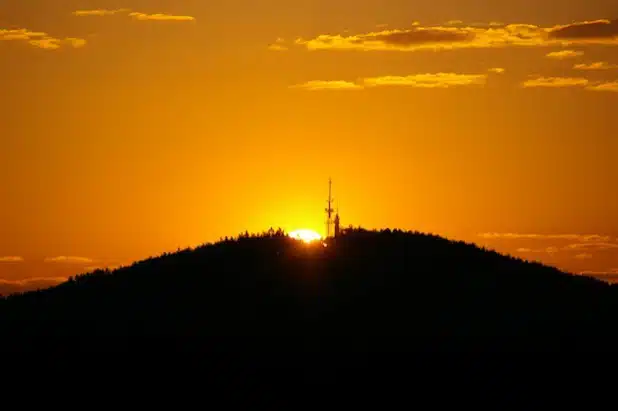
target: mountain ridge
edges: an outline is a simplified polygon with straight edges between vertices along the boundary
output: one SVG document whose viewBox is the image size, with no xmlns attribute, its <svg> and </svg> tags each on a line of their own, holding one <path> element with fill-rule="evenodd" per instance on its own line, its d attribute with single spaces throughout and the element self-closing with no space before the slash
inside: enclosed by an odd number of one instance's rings
<svg viewBox="0 0 618 411">
<path fill-rule="evenodd" d="M 249 349 L 263 346 L 305 350 L 356 349 L 362 351 L 403 350 L 420 347 L 539 347 L 577 346 L 614 338 L 613 325 L 618 308 L 616 287 L 593 278 L 572 274 L 460 241 L 454 241 L 431 234 L 398 230 L 346 229 L 341 237 L 309 245 L 290 238 L 281 230 L 252 235 L 248 233 L 174 253 L 166 253 L 111 271 L 99 270 L 48 289 L 10 296 L 0 300 L 0 336 L 6 341 L 43 338 L 126 339 L 153 338 L 189 341 L 193 339 L 212 342 L 210 348 Z"/>
</svg>

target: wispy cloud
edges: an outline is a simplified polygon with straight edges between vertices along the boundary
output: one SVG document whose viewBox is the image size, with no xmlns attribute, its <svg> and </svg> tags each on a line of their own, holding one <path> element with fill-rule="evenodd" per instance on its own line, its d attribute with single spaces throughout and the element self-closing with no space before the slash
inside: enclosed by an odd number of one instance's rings
<svg viewBox="0 0 618 411">
<path fill-rule="evenodd" d="M 138 12 L 130 12 L 129 16 L 136 20 L 146 21 L 150 20 L 151 21 L 192 21 L 197 20 L 192 16 L 179 15 L 157 14 L 149 14 Z"/>
<path fill-rule="evenodd" d="M 521 239 L 532 240 L 572 240 L 584 242 L 607 242 L 611 240 L 611 237 L 606 235 L 592 234 L 549 234 L 527 233 L 508 233 L 489 232 L 485 233 L 480 233 L 479 236 L 486 239 L 506 239 L 517 240 Z"/>
<path fill-rule="evenodd" d="M 71 47 L 77 48 L 84 47 L 87 43 L 88 42 L 84 39 L 78 38 L 66 38 L 65 41 L 70 43 L 73 46 Z"/>
<path fill-rule="evenodd" d="M 17 40 L 28 41 L 32 39 L 43 38 L 48 37 L 48 34 L 44 32 L 37 32 L 26 29 L 0 29 L 0 40 L 8 41 L 11 40 Z"/>
<path fill-rule="evenodd" d="M 30 284 L 35 283 L 58 283 L 63 282 L 69 279 L 66 277 L 33 277 L 17 280 L 12 280 L 0 279 L 0 285 L 17 285 L 21 286 Z"/>
<path fill-rule="evenodd" d="M 0 29 L 0 41 L 21 41 L 29 44 L 35 47 L 48 50 L 56 50 L 64 46 L 70 46 L 74 48 L 79 48 L 86 45 L 86 40 L 78 38 L 68 38 L 62 39 L 51 36 L 44 32 L 32 31 L 28 29 Z"/>
<path fill-rule="evenodd" d="M 518 248 L 515 252 L 522 253 L 546 253 L 551 254 L 555 253 L 559 251 L 559 248 L 554 246 L 549 246 L 551 247 L 539 248 L 541 249 L 522 248 Z"/>
<path fill-rule="evenodd" d="M 100 9 L 96 9 L 92 10 L 78 10 L 71 13 L 76 16 L 107 16 L 130 12 L 130 9 L 118 9 L 114 10 Z"/>
<path fill-rule="evenodd" d="M 593 257 L 593 255 L 588 253 L 580 253 L 582 254 L 578 254 L 574 257 L 577 259 L 584 260 L 588 259 L 592 259 Z"/>
<path fill-rule="evenodd" d="M 604 271 L 600 271 L 588 270 L 579 272 L 580 276 L 581 275 L 592 277 L 610 283 L 618 283 L 618 268 L 611 268 Z"/>
<path fill-rule="evenodd" d="M 289 86 L 293 89 L 316 90 L 361 90 L 369 88 L 384 87 L 438 88 L 442 89 L 452 87 L 473 86 L 485 86 L 488 74 L 429 73 L 400 76 L 392 75 L 364 78 L 354 82 L 343 80 L 313 80 L 305 83 Z M 594 83 L 585 78 L 579 77 L 537 77 L 524 81 L 521 85 L 525 88 L 552 88 L 583 87 L 587 90 L 618 92 L 618 81 L 610 82 L 598 82 Z M 495 233 L 484 233 L 480 235 L 486 238 L 518 238 L 514 236 L 529 236 L 526 238 L 559 238 L 577 240 L 577 235 L 555 235 L 551 237 L 539 234 Z M 491 68 L 487 72 L 498 73 L 503 73 L 505 69 L 497 68 Z"/>
<path fill-rule="evenodd" d="M 586 90 L 597 91 L 618 92 L 618 81 L 613 81 L 615 82 L 608 82 L 602 83 L 587 87 Z"/>
<path fill-rule="evenodd" d="M 84 257 L 70 256 L 59 256 L 55 257 L 51 257 L 45 258 L 44 262 L 53 263 L 68 263 L 89 264 L 93 262 L 93 260 L 92 259 Z"/>
<path fill-rule="evenodd" d="M 492 68 L 488 69 L 489 72 L 497 74 L 501 74 L 505 73 L 506 70 L 503 68 Z"/>
<path fill-rule="evenodd" d="M 590 242 L 588 243 L 577 243 L 568 245 L 563 249 L 570 250 L 592 250 L 590 249 L 603 250 L 618 249 L 618 243 L 602 242 Z"/>
<path fill-rule="evenodd" d="M 84 267 L 84 270 L 91 272 L 93 271 L 100 270 L 108 270 L 112 271 L 117 269 L 121 267 L 122 266 L 117 264 L 115 265 L 93 265 Z"/>
<path fill-rule="evenodd" d="M 549 40 L 557 40 L 566 41 L 572 43 L 615 44 L 618 40 L 618 20 L 613 20 L 602 19 L 598 20 L 578 22 L 554 27 L 548 33 Z"/>
<path fill-rule="evenodd" d="M 593 275 L 597 276 L 610 275 L 618 275 L 618 268 L 612 268 L 605 271 L 591 271 L 589 270 L 585 271 L 581 271 L 580 274 L 585 275 Z"/>
<path fill-rule="evenodd" d="M 278 38 L 274 43 L 269 45 L 268 49 L 272 51 L 286 51 L 289 49 L 288 48 L 285 44 L 285 40 L 282 38 Z"/>
<path fill-rule="evenodd" d="M 426 73 L 422 74 L 414 74 L 406 76 L 388 76 L 372 77 L 360 79 L 356 82 L 352 82 L 343 80 L 315 80 L 302 84 L 291 86 L 291 88 L 298 88 L 308 90 L 362 90 L 368 88 L 392 86 L 392 87 L 433 88 L 445 88 L 461 86 L 481 86 L 485 84 L 487 76 L 486 74 L 468 74 L 446 73 Z"/>
<path fill-rule="evenodd" d="M 130 9 L 124 8 L 122 9 L 118 9 L 112 10 L 106 9 L 80 10 L 73 12 L 73 15 L 82 17 L 87 16 L 111 16 L 121 14 L 125 14 L 135 20 L 144 21 L 195 21 L 196 17 L 185 15 L 174 15 L 161 13 L 151 14 L 141 12 L 133 11 Z"/>
<path fill-rule="evenodd" d="M 335 80 L 335 81 L 314 80 L 301 84 L 292 86 L 289 88 L 298 89 L 302 89 L 311 91 L 330 90 L 362 90 L 363 86 L 352 82 Z"/>
<path fill-rule="evenodd" d="M 484 85 L 486 82 L 487 74 L 468 74 L 446 73 L 437 73 L 433 74 L 427 73 L 425 74 L 417 74 L 405 76 L 387 76 L 367 78 L 363 80 L 364 84 L 368 87 L 389 86 L 402 86 L 420 88 L 446 88 L 460 86 L 465 86 Z"/>
<path fill-rule="evenodd" d="M 410 29 L 396 29 L 349 36 L 324 34 L 310 40 L 298 39 L 296 43 L 304 46 L 311 50 L 369 50 L 406 51 L 429 50 L 448 50 L 464 48 L 483 48 L 503 46 L 509 44 L 509 38 L 517 42 L 525 43 L 524 36 L 519 32 L 529 30 L 514 27 L 507 29 L 497 29 L 502 32 L 498 35 L 485 28 L 444 26 L 422 27 L 418 26 Z"/>
<path fill-rule="evenodd" d="M 44 38 L 42 39 L 30 40 L 29 42 L 31 45 L 42 49 L 53 50 L 59 49 L 61 47 L 62 41 L 58 39 L 52 38 Z"/>
<path fill-rule="evenodd" d="M 386 51 L 449 50 L 465 48 L 490 48 L 575 45 L 580 44 L 595 44 L 618 45 L 618 23 L 607 20 L 600 20 L 549 27 L 542 27 L 530 24 L 486 25 L 472 25 L 462 26 L 459 22 L 441 26 L 414 26 L 410 28 L 386 30 L 353 35 L 333 34 L 323 34 L 311 39 L 297 39 L 296 44 L 303 46 L 310 50 L 365 50 Z"/>
<path fill-rule="evenodd" d="M 560 59 L 560 60 L 564 59 L 575 58 L 584 55 L 584 52 L 580 51 L 570 50 L 564 50 L 560 51 L 547 53 L 546 57 L 554 59 Z"/>
<path fill-rule="evenodd" d="M 68 280 L 66 277 L 33 277 L 17 280 L 12 280 L 0 279 L 0 294 L 5 295 L 37 290 L 38 289 L 43 289 L 55 286 Z"/>
<path fill-rule="evenodd" d="M 22 262 L 24 261 L 23 257 L 17 256 L 1 256 L 0 259 L 0 263 L 4 263 L 8 262 L 11 263 Z"/>
<path fill-rule="evenodd" d="M 285 46 L 280 44 L 272 44 L 270 45 L 269 45 L 268 49 L 272 51 L 287 51 L 288 49 L 289 48 Z"/>
<path fill-rule="evenodd" d="M 572 67 L 577 70 L 603 70 L 618 69 L 618 65 L 614 64 L 611 64 L 607 62 L 595 62 L 587 64 L 585 63 L 580 64 L 576 64 Z"/>
<path fill-rule="evenodd" d="M 613 91 L 614 93 L 618 93 L 618 81 L 612 81 L 614 82 L 604 83 L 598 84 L 593 86 L 587 87 L 586 90 L 599 91 Z"/>
<path fill-rule="evenodd" d="M 589 80 L 584 78 L 562 77 L 539 77 L 522 82 L 522 86 L 526 88 L 553 88 L 576 87 L 585 86 L 589 84 Z"/>
</svg>

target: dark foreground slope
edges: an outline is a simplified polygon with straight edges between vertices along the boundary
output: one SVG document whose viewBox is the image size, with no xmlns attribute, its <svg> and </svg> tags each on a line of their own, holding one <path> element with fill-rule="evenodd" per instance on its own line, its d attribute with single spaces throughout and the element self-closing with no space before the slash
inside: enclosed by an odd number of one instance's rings
<svg viewBox="0 0 618 411">
<path fill-rule="evenodd" d="M 0 337 L 4 344 L 46 344 L 59 338 L 72 344 L 100 344 L 109 347 L 120 346 L 144 337 L 173 344 L 198 344 L 205 350 L 240 352 L 244 350 L 268 349 L 277 351 L 334 350 L 343 352 L 430 349 L 488 348 L 543 349 L 604 347 L 613 341 L 618 310 L 616 288 L 595 279 L 569 275 L 539 264 L 527 262 L 435 236 L 397 231 L 371 232 L 355 229 L 325 246 L 321 244 L 307 245 L 280 235 L 235 239 L 146 260 L 112 272 L 99 272 L 79 277 L 53 288 L 0 300 Z"/>
</svg>

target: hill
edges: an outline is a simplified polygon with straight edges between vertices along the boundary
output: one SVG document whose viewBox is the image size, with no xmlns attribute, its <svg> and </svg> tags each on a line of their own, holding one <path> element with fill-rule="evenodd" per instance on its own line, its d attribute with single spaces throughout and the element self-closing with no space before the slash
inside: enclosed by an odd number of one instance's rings
<svg viewBox="0 0 618 411">
<path fill-rule="evenodd" d="M 432 235 L 395 230 L 371 231 L 350 228 L 340 237 L 327 243 L 305 244 L 288 237 L 281 231 L 254 236 L 246 235 L 144 260 L 113 271 L 99 271 L 76 277 L 56 287 L 0 299 L 0 337 L 4 344 L 41 344 L 71 340 L 73 344 L 104 344 L 111 347 L 138 341 L 165 341 L 171 344 L 199 344 L 202 349 L 223 352 L 242 352 L 264 348 L 271 350 L 364 352 L 424 349 L 548 349 L 594 347 L 613 340 L 618 297 L 615 287 L 595 279 L 561 272 L 556 269 Z"/>
</svg>

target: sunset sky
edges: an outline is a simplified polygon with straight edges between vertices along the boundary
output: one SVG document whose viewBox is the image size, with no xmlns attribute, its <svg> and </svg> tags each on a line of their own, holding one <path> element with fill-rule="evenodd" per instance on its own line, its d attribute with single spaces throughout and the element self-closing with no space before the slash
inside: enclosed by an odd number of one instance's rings
<svg viewBox="0 0 618 411">
<path fill-rule="evenodd" d="M 3 0 L 0 6 L 0 293 L 51 283 L 95 267 L 111 267 L 248 230 L 309 228 L 324 233 L 324 211 L 330 176 L 343 225 L 417 230 L 468 241 L 574 272 L 590 272 L 605 278 L 618 278 L 618 31 L 616 0 L 514 0 L 506 3 L 483 0 L 187 0 Z"/>
</svg>

